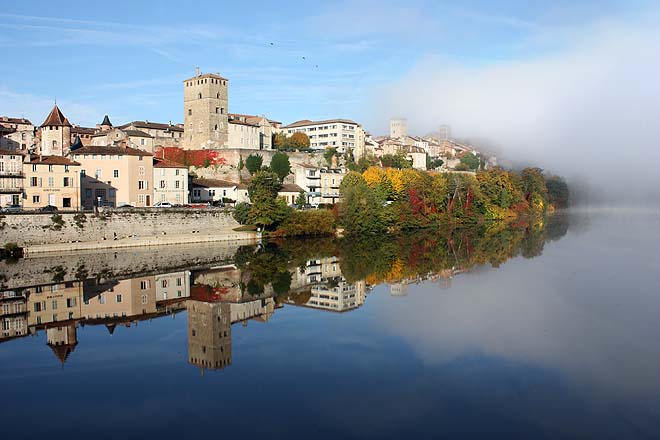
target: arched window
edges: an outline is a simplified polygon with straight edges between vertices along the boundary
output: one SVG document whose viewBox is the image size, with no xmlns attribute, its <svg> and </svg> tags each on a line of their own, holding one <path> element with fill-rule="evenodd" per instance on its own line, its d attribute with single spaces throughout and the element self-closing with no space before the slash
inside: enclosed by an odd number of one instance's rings
<svg viewBox="0 0 660 440">
<path fill-rule="evenodd" d="M 223 109 L 222 107 L 220 113 L 223 114 L 225 113 L 224 107 Z"/>
<path fill-rule="evenodd" d="M 198 93 L 198 99 L 201 99 L 202 98 L 202 94 L 200 93 Z"/>
<path fill-rule="evenodd" d="M 218 129 L 218 125 L 216 124 L 214 129 L 215 129 L 216 132 Z"/>
<path fill-rule="evenodd" d="M 188 115 L 191 116 L 192 114 L 192 109 L 189 109 L 188 111 Z"/>
<path fill-rule="evenodd" d="M 218 92 L 216 96 L 218 100 L 219 98 L 220 100 L 220 93 Z"/>
</svg>

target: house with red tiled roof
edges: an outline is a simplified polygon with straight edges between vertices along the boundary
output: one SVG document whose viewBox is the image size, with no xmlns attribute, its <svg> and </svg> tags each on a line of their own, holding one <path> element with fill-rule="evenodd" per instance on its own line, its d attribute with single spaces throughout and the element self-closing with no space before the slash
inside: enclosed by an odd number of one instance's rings
<svg viewBox="0 0 660 440">
<path fill-rule="evenodd" d="M 189 200 L 188 187 L 188 168 L 183 165 L 164 159 L 153 158 L 153 175 L 154 203 L 163 202 L 168 202 L 174 205 L 180 205 L 187 204 Z"/>
</svg>

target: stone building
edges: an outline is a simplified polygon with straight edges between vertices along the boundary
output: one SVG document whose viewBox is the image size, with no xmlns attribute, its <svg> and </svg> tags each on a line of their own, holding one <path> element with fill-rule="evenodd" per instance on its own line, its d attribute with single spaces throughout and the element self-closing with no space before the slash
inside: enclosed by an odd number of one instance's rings
<svg viewBox="0 0 660 440">
<path fill-rule="evenodd" d="M 281 122 L 269 119 L 263 116 L 229 113 L 230 130 L 229 135 L 229 146 L 233 148 L 235 147 L 242 148 L 249 148 L 261 150 L 268 150 L 272 149 L 272 141 L 274 134 L 278 132 L 281 126 Z M 257 137 L 254 142 L 250 143 L 246 141 L 241 141 L 236 129 L 232 135 L 232 124 L 238 122 L 246 123 L 256 127 Z M 241 147 L 241 145 L 249 145 L 246 147 Z"/>
<path fill-rule="evenodd" d="M 186 148 L 197 150 L 202 149 L 219 149 L 227 146 L 229 141 L 228 134 L 228 80 L 217 74 L 201 74 L 198 67 L 195 76 L 184 81 L 184 144 Z"/>
<path fill-rule="evenodd" d="M 264 144 L 262 139 L 260 126 L 255 124 L 236 119 L 230 119 L 228 123 L 228 147 L 233 148 L 250 149 L 259 150 L 263 149 Z"/>
<path fill-rule="evenodd" d="M 23 164 L 24 156 L 22 152 L 13 150 L 0 149 L 0 206 L 18 205 L 22 204 L 22 199 L 24 184 Z"/>
<path fill-rule="evenodd" d="M 24 208 L 35 209 L 47 206 L 53 206 L 63 210 L 78 210 L 81 206 L 81 164 L 66 157 L 56 156 L 33 156 L 30 160 L 23 163 L 24 185 Z"/>
<path fill-rule="evenodd" d="M 97 133 L 97 129 L 95 128 L 73 125 L 71 128 L 71 147 L 79 140 L 80 144 L 85 145 L 83 146 L 91 145 L 93 136 Z"/>
<path fill-rule="evenodd" d="M 184 129 L 182 125 L 169 123 L 159 123 L 147 121 L 133 121 L 117 128 L 124 130 L 135 130 L 146 133 L 152 137 L 154 146 L 181 146 L 184 138 Z"/>
<path fill-rule="evenodd" d="M 72 156 L 82 167 L 82 206 L 89 210 L 100 203 L 103 206 L 117 206 L 129 205 L 137 207 L 147 207 L 153 205 L 153 179 L 154 175 L 152 154 L 141 150 L 122 145 L 123 146 L 86 146 L 72 152 Z"/>
<path fill-rule="evenodd" d="M 40 141 L 36 135 L 36 130 L 34 126 L 29 120 L 22 118 L 14 118 L 4 116 L 0 118 L 0 148 L 10 150 L 26 152 L 30 151 L 35 152 L 40 145 Z"/>
<path fill-rule="evenodd" d="M 145 151 L 151 153 L 154 151 L 154 139 L 150 134 L 140 130 L 135 130 L 127 128 L 112 128 L 106 131 L 102 131 L 93 135 L 91 145 L 96 146 L 116 146 L 124 144 L 129 147 Z"/>
<path fill-rule="evenodd" d="M 46 331 L 47 335 L 47 344 L 61 363 L 63 365 L 78 344 L 77 337 L 77 324 L 74 322 L 70 322 L 65 325 L 49 327 Z"/>
<path fill-rule="evenodd" d="M 57 105 L 56 104 L 40 127 L 41 145 L 41 154 L 45 156 L 63 156 L 68 154 L 71 143 L 71 131 L 72 125 L 59 109 Z"/>
<path fill-rule="evenodd" d="M 221 369 L 231 364 L 231 303 L 219 303 L 190 300 L 187 302 L 188 324 L 188 362 L 204 369 Z"/>
</svg>

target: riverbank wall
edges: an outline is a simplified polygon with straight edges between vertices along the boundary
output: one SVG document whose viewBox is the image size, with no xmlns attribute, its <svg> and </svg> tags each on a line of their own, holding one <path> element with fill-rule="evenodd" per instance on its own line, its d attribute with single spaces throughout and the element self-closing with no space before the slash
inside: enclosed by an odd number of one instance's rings
<svg viewBox="0 0 660 440">
<path fill-rule="evenodd" d="M 107 248 L 118 247 L 116 241 L 125 242 L 125 246 L 130 246 L 130 239 L 135 246 L 148 245 L 175 244 L 178 240 L 184 243 L 190 242 L 217 241 L 240 225 L 234 220 L 229 211 L 217 209 L 147 209 L 143 210 L 107 210 L 98 214 L 90 213 L 31 213 L 9 214 L 0 217 L 0 247 L 12 242 L 20 247 L 27 248 L 37 245 L 72 244 L 68 249 L 75 249 L 74 243 L 98 243 L 97 248 Z M 153 243 L 146 242 L 146 238 L 153 238 Z M 199 238 L 188 240 L 187 236 Z M 225 237 L 230 240 L 240 237 Z"/>
</svg>

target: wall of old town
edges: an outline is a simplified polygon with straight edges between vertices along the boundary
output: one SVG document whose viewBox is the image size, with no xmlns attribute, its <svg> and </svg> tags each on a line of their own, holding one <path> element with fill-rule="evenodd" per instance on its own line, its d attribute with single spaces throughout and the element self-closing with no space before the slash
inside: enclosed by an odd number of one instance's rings
<svg viewBox="0 0 660 440">
<path fill-rule="evenodd" d="M 15 243 L 20 246 L 43 244 L 83 242 L 120 239 L 134 236 L 141 237 L 198 233 L 202 234 L 221 233 L 235 227 L 239 226 L 228 211 L 213 209 L 171 209 L 134 210 L 128 211 L 119 210 L 106 211 L 97 216 L 90 212 L 85 213 L 83 219 L 81 214 L 67 213 L 60 213 L 56 215 L 43 213 L 34 213 L 8 214 L 0 217 L 0 246 L 10 243 Z"/>
<path fill-rule="evenodd" d="M 107 250 L 89 253 L 70 253 L 58 255 L 52 254 L 22 259 L 12 263 L 0 262 L 0 288 L 5 289 L 65 282 L 99 277 L 103 279 L 128 277 L 153 273 L 161 273 L 179 270 L 194 270 L 223 264 L 231 260 L 240 246 L 247 245 L 243 242 L 220 242 L 159 247 L 137 248 L 112 252 Z"/>
</svg>

